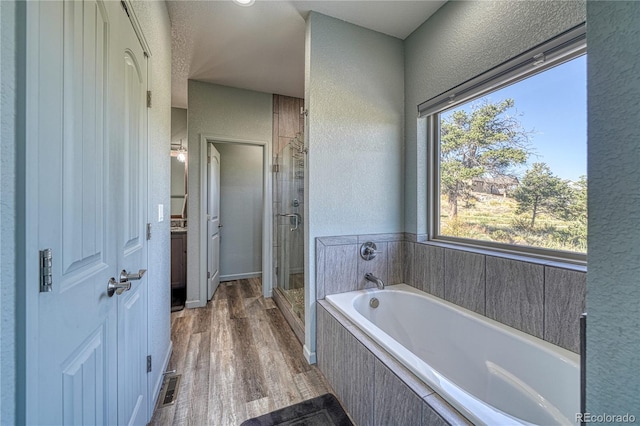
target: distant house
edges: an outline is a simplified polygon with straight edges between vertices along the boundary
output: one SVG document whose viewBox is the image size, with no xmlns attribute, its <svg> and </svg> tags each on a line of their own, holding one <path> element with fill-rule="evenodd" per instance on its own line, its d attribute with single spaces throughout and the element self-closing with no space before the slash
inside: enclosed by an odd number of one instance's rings
<svg viewBox="0 0 640 426">
<path fill-rule="evenodd" d="M 490 194 L 507 196 L 511 192 L 518 186 L 519 182 L 517 178 L 510 176 L 503 175 L 494 177 L 488 176 L 474 178 L 472 182 L 472 190 L 478 192 L 486 193 Z"/>
</svg>

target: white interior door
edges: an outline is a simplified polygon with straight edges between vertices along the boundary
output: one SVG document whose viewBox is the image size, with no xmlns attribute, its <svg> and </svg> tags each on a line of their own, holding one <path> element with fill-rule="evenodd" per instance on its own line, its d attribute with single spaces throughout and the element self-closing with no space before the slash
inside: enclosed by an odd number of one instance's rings
<svg viewBox="0 0 640 426">
<path fill-rule="evenodd" d="M 27 338 L 37 351 L 37 365 L 29 365 L 29 374 L 37 375 L 37 397 L 27 399 L 27 412 L 36 424 L 146 424 L 146 280 L 135 281 L 130 291 L 108 297 L 107 287 L 111 278 L 118 285 L 120 271 L 146 268 L 147 255 L 144 228 L 146 202 L 146 113 L 144 102 L 146 87 L 146 62 L 127 16 L 119 2 L 97 0 L 71 1 L 60 2 L 35 2 L 27 5 L 30 37 L 27 54 L 29 58 L 28 91 L 28 141 L 36 146 L 37 158 L 30 159 L 28 178 L 38 182 L 38 192 L 29 196 L 28 209 L 37 213 L 27 226 L 37 226 L 37 250 L 52 249 L 51 291 L 38 293 L 37 321 Z"/>
<path fill-rule="evenodd" d="M 117 258 L 120 271 L 120 280 L 131 282 L 130 290 L 115 296 L 118 304 L 118 420 L 121 425 L 145 425 L 148 411 L 147 360 L 147 301 L 148 281 L 144 273 L 147 268 L 147 242 L 146 237 L 147 207 L 147 108 L 146 103 L 147 81 L 147 61 L 133 28 L 128 19 L 123 19 L 122 24 L 114 38 L 116 75 L 122 79 L 112 89 L 115 93 L 112 131 L 117 152 L 115 168 L 119 171 L 111 180 L 116 190 L 117 210 L 116 224 L 117 246 Z"/>
<path fill-rule="evenodd" d="M 109 38 L 121 12 L 119 3 L 95 1 L 39 2 L 32 5 L 28 22 L 37 22 L 38 60 L 31 72 L 38 75 L 27 84 L 38 87 L 37 95 L 32 98 L 38 112 L 29 115 L 28 120 L 37 119 L 30 128 L 36 133 L 33 138 L 38 147 L 37 176 L 39 191 L 36 198 L 28 201 L 38 205 L 38 249 L 52 249 L 52 291 L 39 293 L 37 335 L 38 365 L 29 372 L 38 375 L 38 401 L 28 401 L 28 412 L 35 405 L 38 424 L 115 424 L 117 420 L 117 304 L 106 292 L 108 281 L 118 270 L 115 239 L 116 201 L 111 183 L 113 172 L 111 165 L 116 154 L 110 141 L 109 116 L 113 93 L 109 90 L 112 73 Z"/>
<path fill-rule="evenodd" d="M 220 154 L 210 142 L 208 145 L 208 166 L 207 170 L 208 185 L 207 222 L 207 289 L 207 300 L 211 299 L 219 284 L 220 278 L 219 264 L 220 252 L 219 254 L 220 242 L 220 229 L 222 225 L 220 223 Z"/>
</svg>

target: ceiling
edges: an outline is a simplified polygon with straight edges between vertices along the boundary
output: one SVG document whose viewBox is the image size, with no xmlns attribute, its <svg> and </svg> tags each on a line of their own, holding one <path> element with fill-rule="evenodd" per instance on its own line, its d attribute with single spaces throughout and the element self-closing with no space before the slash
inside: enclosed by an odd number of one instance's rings
<svg viewBox="0 0 640 426">
<path fill-rule="evenodd" d="M 230 0 L 202 1 L 173 0 L 167 2 L 172 28 L 172 107 L 187 108 L 187 80 L 191 79 L 258 91 L 300 97 L 304 96 L 304 73 L 305 19 L 311 10 L 402 39 L 409 35 L 445 2 L 441 0 L 406 1 L 402 0 L 389 1 L 373 0 L 343 1 L 339 0 L 315 1 L 257 0 L 253 6 L 247 7 L 239 6 Z"/>
</svg>

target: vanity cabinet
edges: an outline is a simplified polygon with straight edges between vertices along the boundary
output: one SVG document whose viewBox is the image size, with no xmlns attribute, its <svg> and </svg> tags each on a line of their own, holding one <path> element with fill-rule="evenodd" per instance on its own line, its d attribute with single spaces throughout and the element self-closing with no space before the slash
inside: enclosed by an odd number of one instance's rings
<svg viewBox="0 0 640 426">
<path fill-rule="evenodd" d="M 171 289 L 181 289 L 186 287 L 186 275 L 187 253 L 187 236 L 186 231 L 172 231 L 171 236 Z"/>
</svg>

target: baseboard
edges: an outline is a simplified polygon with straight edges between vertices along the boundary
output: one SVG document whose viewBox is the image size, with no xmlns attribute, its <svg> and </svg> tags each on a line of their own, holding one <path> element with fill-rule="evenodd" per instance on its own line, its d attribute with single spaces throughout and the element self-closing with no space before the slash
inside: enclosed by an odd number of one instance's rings
<svg viewBox="0 0 640 426">
<path fill-rule="evenodd" d="M 185 304 L 185 308 L 189 309 L 202 307 L 206 305 L 207 304 L 203 304 L 200 300 L 193 300 L 189 301 L 186 301 Z"/>
<path fill-rule="evenodd" d="M 153 388 L 152 396 L 152 400 L 153 404 L 150 405 L 149 421 L 152 416 L 157 403 L 157 399 L 161 390 L 161 388 L 164 376 L 163 374 L 167 369 L 172 353 L 173 343 L 170 339 L 169 345 L 161 366 L 160 373 L 156 382 Z"/>
<path fill-rule="evenodd" d="M 310 352 L 307 346 L 305 345 L 304 344 L 303 350 L 304 356 L 306 360 L 307 360 L 309 364 L 316 364 L 317 361 L 316 356 L 316 352 Z"/>
<path fill-rule="evenodd" d="M 262 277 L 262 271 L 256 271 L 258 272 L 254 272 L 239 274 L 235 274 L 221 275 L 220 277 L 220 281 L 232 281 L 236 280 L 254 278 L 258 277 Z"/>
</svg>

